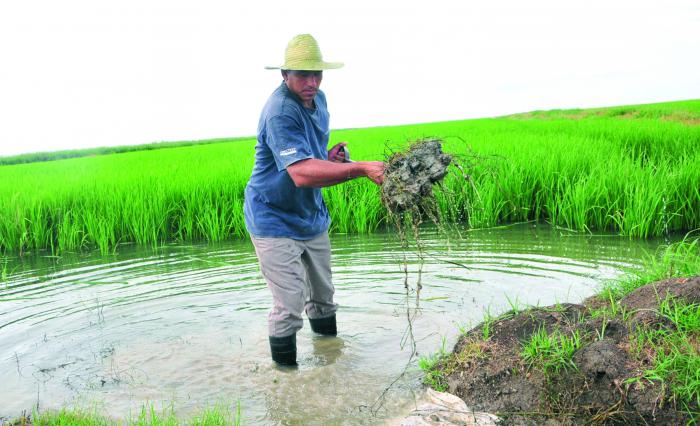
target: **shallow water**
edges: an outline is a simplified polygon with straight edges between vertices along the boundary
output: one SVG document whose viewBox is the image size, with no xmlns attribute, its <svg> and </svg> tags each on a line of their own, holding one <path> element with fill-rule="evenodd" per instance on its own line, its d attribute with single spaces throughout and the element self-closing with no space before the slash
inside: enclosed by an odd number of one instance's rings
<svg viewBox="0 0 700 426">
<path fill-rule="evenodd" d="M 15 416 L 39 403 L 39 408 L 93 406 L 118 419 L 136 415 L 143 405 L 170 406 L 183 418 L 219 402 L 233 406 L 239 400 L 245 424 L 379 424 L 408 412 L 421 395 L 420 374 L 411 355 L 413 339 L 419 355 L 433 354 L 444 343 L 449 350 L 456 340 L 459 327 L 478 324 L 487 310 L 494 315 L 518 305 L 579 301 L 593 293 L 603 280 L 615 278 L 627 269 L 640 266 L 642 257 L 655 249 L 659 242 L 566 233 L 540 226 L 522 225 L 490 230 L 449 232 L 450 238 L 429 228 L 423 231 L 425 250 L 419 310 L 413 293 L 407 297 L 404 289 L 403 252 L 393 233 L 364 236 L 333 236 L 333 274 L 337 292 L 339 337 L 330 339 L 313 336 L 307 322 L 298 335 L 299 369 L 277 369 L 269 359 L 266 319 L 271 297 L 258 270 L 252 245 L 247 240 L 215 245 L 170 245 L 155 252 L 123 247 L 117 255 L 102 258 L 97 254 L 10 259 L 6 269 L 12 272 L 5 282 L 0 282 L 0 419 Z M 408 285 L 415 290 L 420 261 L 414 252 L 408 252 Z M 411 324 L 414 339 L 409 337 L 407 313 L 416 314 Z"/>
</svg>

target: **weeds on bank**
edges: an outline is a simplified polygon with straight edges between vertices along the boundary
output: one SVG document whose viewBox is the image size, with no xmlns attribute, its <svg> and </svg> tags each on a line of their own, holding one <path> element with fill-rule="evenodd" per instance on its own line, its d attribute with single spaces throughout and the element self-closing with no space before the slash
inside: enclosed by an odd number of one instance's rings
<svg viewBox="0 0 700 426">
<path fill-rule="evenodd" d="M 450 359 L 451 362 L 448 365 L 450 369 L 450 373 L 454 371 L 458 366 L 463 367 L 471 363 L 476 360 L 485 359 L 488 349 L 488 345 L 486 342 L 475 340 L 469 340 L 462 346 L 461 350 Z"/>
<path fill-rule="evenodd" d="M 451 354 L 445 350 L 445 341 L 443 338 L 443 344 L 439 351 L 432 355 L 419 358 L 418 363 L 419 368 L 425 373 L 423 383 L 438 391 L 445 392 L 448 388 L 447 377 L 459 368 L 465 368 L 476 360 L 483 359 L 486 357 L 488 343 L 477 339 L 470 339 L 462 343 L 460 350 Z"/>
<path fill-rule="evenodd" d="M 206 409 L 200 414 L 192 419 L 191 424 L 193 426 L 241 426 L 241 407 L 240 403 L 236 403 L 235 413 L 232 413 L 226 406 L 216 405 L 214 407 Z"/>
<path fill-rule="evenodd" d="M 658 300 L 658 306 L 654 311 L 660 321 L 652 325 L 638 325 L 629 336 L 629 352 L 639 363 L 641 370 L 624 382 L 629 386 L 645 386 L 656 383 L 662 386 L 658 404 L 676 403 L 693 418 L 700 418 L 699 413 L 693 412 L 700 404 L 700 304 L 682 302 L 667 296 Z M 626 295 L 643 285 L 666 278 L 695 276 L 700 275 L 700 243 L 696 232 L 688 234 L 681 242 L 669 245 L 660 249 L 654 256 L 649 258 L 645 269 L 632 275 L 629 279 L 611 284 L 604 288 L 600 295 L 607 303 L 602 307 L 590 312 L 590 317 L 603 316 L 604 322 L 606 318 L 618 318 L 627 323 L 633 313 L 621 307 L 618 302 Z M 667 397 L 665 389 L 669 391 Z"/>
<path fill-rule="evenodd" d="M 422 380 L 424 384 L 435 390 L 442 392 L 446 391 L 448 387 L 446 380 L 446 374 L 439 368 L 440 358 L 435 355 L 422 357 L 418 358 L 418 366 L 425 374 Z"/>
<path fill-rule="evenodd" d="M 508 312 L 514 316 L 520 314 L 524 309 L 524 307 L 517 297 L 513 300 L 507 295 L 506 294 L 506 299 L 511 309 L 511 310 Z"/>
<path fill-rule="evenodd" d="M 425 373 L 423 383 L 438 391 L 447 391 L 447 377 L 459 368 L 464 368 L 470 365 L 475 361 L 486 358 L 490 339 L 493 334 L 493 326 L 498 321 L 510 318 L 520 313 L 525 309 L 517 299 L 513 300 L 507 297 L 511 310 L 497 316 L 492 314 L 489 306 L 484 309 L 484 317 L 477 335 L 468 337 L 470 330 L 466 325 L 457 325 L 461 336 L 466 339 L 461 345 L 458 351 L 450 353 L 445 348 L 446 342 L 443 337 L 441 348 L 434 354 L 419 358 L 418 363 L 419 368 Z"/>
<path fill-rule="evenodd" d="M 639 326 L 629 335 L 630 352 L 641 364 L 647 366 L 635 375 L 626 380 L 627 385 L 644 386 L 653 382 L 657 382 L 670 391 L 671 402 L 678 402 L 692 417 L 691 406 L 700 407 L 700 304 L 682 302 L 667 296 L 658 300 L 658 307 L 654 311 L 662 321 L 667 321 L 666 326 Z M 629 279 L 614 283 L 604 288 L 600 295 L 607 300 L 606 306 L 590 312 L 590 317 L 618 318 L 627 323 L 632 313 L 619 306 L 619 300 L 640 286 L 666 278 L 694 276 L 700 275 L 700 240 L 697 236 L 697 232 L 691 232 L 680 242 L 661 248 L 654 256 L 649 258 L 645 269 L 632 275 Z M 665 403 L 662 393 L 660 403 Z"/>
<path fill-rule="evenodd" d="M 676 331 L 681 334 L 688 336 L 693 333 L 700 333 L 700 305 L 696 304 L 686 304 L 667 297 L 659 304 L 659 314 L 672 322 Z"/>
<path fill-rule="evenodd" d="M 439 368 L 440 364 L 450 356 L 449 352 L 446 349 L 446 340 L 443 336 L 441 346 L 437 353 L 426 356 L 421 356 L 418 360 L 418 366 L 425 374 L 423 379 L 423 383 L 438 391 L 443 392 L 447 389 L 446 376 L 444 372 Z"/>
<path fill-rule="evenodd" d="M 562 370 L 577 370 L 577 366 L 573 361 L 573 353 L 582 346 L 581 334 L 576 330 L 569 335 L 564 334 L 558 330 L 548 333 L 542 326 L 537 332 L 533 333 L 528 341 L 524 344 L 520 355 L 530 368 L 534 367 L 542 371 L 547 376 L 553 373 L 558 373 Z"/>
<path fill-rule="evenodd" d="M 490 307 L 484 308 L 484 318 L 481 324 L 481 336 L 484 341 L 488 341 L 493 334 L 493 326 L 497 321 L 509 319 L 523 312 L 524 308 L 516 298 L 513 302 L 506 294 L 506 298 L 511 308 L 511 310 L 505 312 L 495 317 L 491 312 Z"/>
<path fill-rule="evenodd" d="M 627 321 L 631 317 L 632 312 L 620 305 L 618 300 L 610 293 L 601 294 L 600 297 L 606 296 L 605 304 L 601 307 L 589 309 L 588 313 L 580 319 L 584 321 L 588 319 L 595 319 L 601 317 L 603 318 L 603 322 L 617 317 L 623 321 Z"/>
<path fill-rule="evenodd" d="M 203 426 L 241 426 L 241 410 L 240 403 L 237 403 L 234 414 L 225 405 L 217 405 L 205 409 L 200 413 L 188 420 L 179 418 L 172 407 L 158 410 L 152 405 L 142 407 L 138 415 L 134 418 L 127 420 L 125 424 L 129 426 L 176 426 L 180 425 Z M 99 413 L 96 409 L 91 410 L 63 408 L 57 411 L 34 412 L 30 417 L 22 417 L 12 422 L 13 425 L 41 426 L 117 426 L 125 423 L 113 420 L 108 415 Z"/>
<path fill-rule="evenodd" d="M 446 341 L 443 337 L 441 348 L 435 353 L 418 359 L 418 367 L 425 373 L 423 383 L 438 391 L 447 391 L 447 377 L 459 368 L 465 368 L 477 360 L 486 358 L 489 344 L 488 342 L 493 332 L 493 326 L 497 321 L 509 318 L 522 311 L 517 300 L 510 305 L 514 309 L 497 316 L 492 315 L 489 307 L 484 309 L 484 317 L 480 327 L 479 336 L 466 337 L 470 331 L 466 325 L 458 325 L 460 336 L 467 338 L 461 345 L 459 350 L 451 353 L 446 350 Z"/>
<path fill-rule="evenodd" d="M 496 319 L 490 312 L 490 308 L 486 308 L 484 312 L 484 319 L 481 325 L 481 330 L 482 338 L 485 342 L 491 337 L 492 331 L 492 326 Z"/>
<path fill-rule="evenodd" d="M 682 241 L 665 246 L 661 246 L 654 255 L 648 256 L 645 260 L 645 268 L 640 271 L 633 271 L 626 279 L 608 284 L 602 289 L 600 296 L 606 299 L 619 300 L 636 289 L 648 283 L 668 278 L 700 275 L 700 231 L 696 230 L 686 234 Z"/>
<path fill-rule="evenodd" d="M 98 413 L 78 410 L 70 410 L 65 408 L 58 411 L 44 412 L 40 414 L 36 413 L 30 419 L 17 424 L 24 424 L 38 426 L 62 426 L 66 425 L 83 426 L 111 426 L 117 423 L 103 416 L 99 415 Z"/>
<path fill-rule="evenodd" d="M 639 360 L 647 363 L 651 366 L 645 369 L 638 375 L 627 380 L 628 384 L 642 385 L 646 382 L 658 381 L 665 384 L 670 389 L 672 400 L 680 403 L 687 408 L 691 403 L 700 406 L 700 304 L 684 304 L 668 297 L 661 301 L 657 312 L 659 316 L 670 322 L 670 328 L 656 329 L 647 327 L 638 329 L 630 338 L 632 354 L 636 356 Z"/>
</svg>

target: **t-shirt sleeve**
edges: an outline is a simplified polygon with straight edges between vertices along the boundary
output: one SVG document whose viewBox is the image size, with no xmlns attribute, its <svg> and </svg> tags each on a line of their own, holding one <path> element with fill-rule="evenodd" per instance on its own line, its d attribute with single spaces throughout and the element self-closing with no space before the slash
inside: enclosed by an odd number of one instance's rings
<svg viewBox="0 0 700 426">
<path fill-rule="evenodd" d="M 267 129 L 267 136 L 266 140 L 269 147 L 273 154 L 278 171 L 282 171 L 292 164 L 301 160 L 314 158 L 307 137 L 301 124 L 292 117 L 287 115 L 282 114 L 268 118 Z"/>
</svg>

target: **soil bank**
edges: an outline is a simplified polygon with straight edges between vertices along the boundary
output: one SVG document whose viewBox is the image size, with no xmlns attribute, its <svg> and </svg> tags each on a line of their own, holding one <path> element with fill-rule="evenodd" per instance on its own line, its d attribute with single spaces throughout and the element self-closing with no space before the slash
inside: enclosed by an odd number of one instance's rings
<svg viewBox="0 0 700 426">
<path fill-rule="evenodd" d="M 677 374 L 670 380 L 653 380 L 649 372 L 655 368 L 654 359 L 660 350 L 665 352 L 664 339 L 683 328 L 668 311 L 669 306 L 690 307 L 693 312 L 700 312 L 700 277 L 667 279 L 640 287 L 618 301 L 602 300 L 601 296 L 594 296 L 579 304 L 568 304 L 510 312 L 482 323 L 461 337 L 450 355 L 438 362 L 433 378 L 439 387 L 462 398 L 471 409 L 497 414 L 507 425 L 652 424 L 684 424 L 698 416 L 697 389 L 691 398 L 679 398 L 677 384 L 683 384 L 682 374 Z M 676 345 L 690 351 L 697 361 L 698 348 L 697 331 L 682 336 Z M 531 349 L 540 337 L 539 352 L 524 353 L 529 341 Z M 644 341 L 643 336 L 662 336 L 656 347 L 653 338 Z M 541 343 L 546 335 L 554 348 Z M 691 368 L 688 375 L 699 374 L 696 369 Z M 569 347 L 569 356 L 560 356 Z"/>
</svg>

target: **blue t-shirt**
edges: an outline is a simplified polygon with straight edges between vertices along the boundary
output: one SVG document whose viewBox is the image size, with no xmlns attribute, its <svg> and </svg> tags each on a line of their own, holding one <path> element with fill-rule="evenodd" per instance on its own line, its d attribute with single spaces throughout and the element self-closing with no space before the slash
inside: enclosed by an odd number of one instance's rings
<svg viewBox="0 0 700 426">
<path fill-rule="evenodd" d="M 290 165 L 301 160 L 313 158 L 326 160 L 329 135 L 329 115 L 324 94 L 319 90 L 314 100 L 316 108 L 310 109 L 303 106 L 298 98 L 282 83 L 269 98 L 260 116 L 253 172 L 245 190 L 244 213 L 247 230 L 252 235 L 258 237 L 283 237 L 301 240 L 308 240 L 327 230 L 330 223 L 330 218 L 319 188 L 297 188 L 285 169 Z"/>
</svg>

